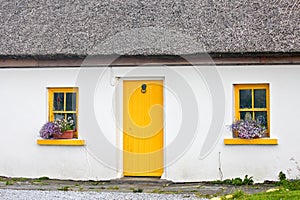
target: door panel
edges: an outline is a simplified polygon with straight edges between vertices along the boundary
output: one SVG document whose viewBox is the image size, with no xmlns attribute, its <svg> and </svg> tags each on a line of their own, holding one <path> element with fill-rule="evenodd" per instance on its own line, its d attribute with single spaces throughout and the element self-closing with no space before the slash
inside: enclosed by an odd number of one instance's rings
<svg viewBox="0 0 300 200">
<path fill-rule="evenodd" d="M 123 170 L 124 176 L 161 176 L 163 171 L 163 81 L 159 80 L 125 80 L 123 83 L 123 155 Z"/>
</svg>

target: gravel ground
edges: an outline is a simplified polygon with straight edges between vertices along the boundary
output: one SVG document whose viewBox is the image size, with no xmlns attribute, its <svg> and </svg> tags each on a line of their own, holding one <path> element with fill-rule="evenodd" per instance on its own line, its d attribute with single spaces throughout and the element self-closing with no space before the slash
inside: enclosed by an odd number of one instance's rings
<svg viewBox="0 0 300 200">
<path fill-rule="evenodd" d="M 85 192 L 63 191 L 51 191 L 29 190 L 20 190 L 4 189 L 0 189 L 0 199 L 3 200 L 42 200 L 46 199 L 65 200 L 91 200 L 89 199 L 106 200 L 108 199 L 113 200 L 129 200 L 133 199 L 154 200 L 166 200 L 187 199 L 191 200 L 194 199 L 201 200 L 201 198 L 198 198 L 192 195 L 163 194 L 131 193 L 109 192 Z"/>
</svg>

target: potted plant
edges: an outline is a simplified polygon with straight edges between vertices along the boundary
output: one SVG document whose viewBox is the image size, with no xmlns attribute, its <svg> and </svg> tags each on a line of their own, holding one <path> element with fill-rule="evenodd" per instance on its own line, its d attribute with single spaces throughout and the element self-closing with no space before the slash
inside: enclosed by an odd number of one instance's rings
<svg viewBox="0 0 300 200">
<path fill-rule="evenodd" d="M 238 120 L 233 123 L 230 127 L 233 132 L 235 137 L 238 137 L 244 139 L 249 139 L 260 138 L 264 136 L 266 132 L 266 128 L 260 121 L 256 120 L 248 119 L 250 120 Z"/>
<path fill-rule="evenodd" d="M 39 133 L 40 133 L 40 136 L 45 139 L 52 139 L 50 138 L 59 139 L 71 139 L 73 138 L 74 130 L 74 122 L 71 117 L 68 117 L 66 121 L 66 119 L 57 119 L 53 122 L 48 122 L 43 125 Z"/>
<path fill-rule="evenodd" d="M 54 123 L 55 123 L 59 126 L 61 134 L 54 134 L 53 137 L 55 139 L 72 139 L 74 134 L 74 122 L 72 118 L 70 117 L 66 118 L 68 119 L 61 119 L 57 118 Z"/>
<path fill-rule="evenodd" d="M 39 132 L 41 137 L 44 139 L 49 139 L 53 138 L 53 135 L 56 134 L 61 134 L 60 128 L 59 128 L 58 124 L 57 124 L 53 122 L 48 122 L 44 124 Z"/>
</svg>

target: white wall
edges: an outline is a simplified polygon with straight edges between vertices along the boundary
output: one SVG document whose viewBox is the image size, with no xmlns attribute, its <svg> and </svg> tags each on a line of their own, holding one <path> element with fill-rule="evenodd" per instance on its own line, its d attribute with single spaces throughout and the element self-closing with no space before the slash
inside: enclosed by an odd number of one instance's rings
<svg viewBox="0 0 300 200">
<path fill-rule="evenodd" d="M 238 177 L 253 176 L 255 181 L 276 180 L 279 172 L 284 170 L 290 179 L 299 177 L 300 173 L 297 169 L 300 159 L 298 142 L 300 138 L 297 127 L 300 116 L 300 111 L 297 106 L 300 101 L 300 93 L 298 87 L 300 83 L 300 66 L 295 65 L 277 66 L 241 66 L 177 67 L 137 67 L 107 68 L 79 68 L 0 69 L 0 136 L 0 176 L 33 177 L 47 176 L 51 178 L 92 180 L 101 180 L 117 178 L 122 176 L 122 106 L 122 80 L 130 78 L 144 79 L 151 78 L 163 79 L 165 86 L 164 94 L 165 114 L 164 140 L 165 146 L 165 168 L 163 178 L 175 181 L 199 181 L 220 179 L 220 167 L 224 179 Z M 223 139 L 232 136 L 227 126 L 233 121 L 233 84 L 239 83 L 270 83 L 270 123 L 271 137 L 278 138 L 279 145 L 224 145 Z M 79 136 L 86 141 L 86 145 L 74 147 L 66 146 L 40 146 L 36 144 L 39 130 L 47 120 L 47 87 L 68 87 L 71 86 L 79 87 Z M 225 105 L 225 110 L 219 109 L 221 105 Z"/>
</svg>

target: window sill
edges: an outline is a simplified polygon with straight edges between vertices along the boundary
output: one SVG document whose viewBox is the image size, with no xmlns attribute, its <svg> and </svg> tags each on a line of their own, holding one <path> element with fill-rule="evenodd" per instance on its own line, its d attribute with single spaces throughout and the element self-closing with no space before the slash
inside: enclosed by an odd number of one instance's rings
<svg viewBox="0 0 300 200">
<path fill-rule="evenodd" d="M 84 146 L 85 144 L 85 140 L 79 139 L 37 139 L 37 144 L 39 145 L 56 146 Z"/>
<path fill-rule="evenodd" d="M 278 145 L 278 139 L 274 138 L 268 138 L 250 139 L 232 138 L 225 138 L 224 140 L 224 144 L 227 145 Z"/>
</svg>

